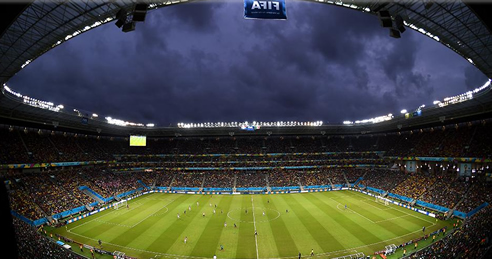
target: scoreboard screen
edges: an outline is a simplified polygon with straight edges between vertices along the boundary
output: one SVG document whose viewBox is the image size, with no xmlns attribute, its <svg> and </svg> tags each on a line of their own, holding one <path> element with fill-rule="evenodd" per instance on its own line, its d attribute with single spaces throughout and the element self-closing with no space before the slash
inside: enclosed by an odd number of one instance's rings
<svg viewBox="0 0 492 259">
<path fill-rule="evenodd" d="M 146 136 L 135 135 L 131 135 L 130 138 L 130 146 L 146 146 Z"/>
</svg>

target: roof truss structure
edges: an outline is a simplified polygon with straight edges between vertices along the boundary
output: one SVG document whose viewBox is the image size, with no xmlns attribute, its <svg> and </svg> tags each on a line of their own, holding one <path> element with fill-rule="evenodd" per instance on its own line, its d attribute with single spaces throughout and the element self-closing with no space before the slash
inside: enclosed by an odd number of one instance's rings
<svg viewBox="0 0 492 259">
<path fill-rule="evenodd" d="M 5 83 L 18 72 L 32 61 L 46 52 L 62 43 L 91 29 L 115 20 L 116 13 L 122 8 L 130 17 L 137 0 L 114 0 L 110 1 L 94 0 L 38 0 L 29 5 L 16 17 L 4 31 L 0 31 L 0 83 Z M 478 68 L 488 77 L 492 79 L 492 35 L 489 29 L 469 6 L 461 1 L 453 0 L 449 1 L 434 1 L 429 5 L 430 0 L 409 0 L 399 1 L 377 0 L 373 1 L 363 0 L 358 1 L 344 0 L 303 0 L 311 2 L 335 5 L 360 11 L 375 15 L 381 10 L 389 11 L 393 19 L 398 14 L 404 19 L 406 27 L 413 29 L 438 41 L 460 55 Z M 182 3 L 203 1 L 207 0 L 164 0 L 158 4 L 148 0 L 138 1 L 148 3 L 151 10 Z"/>
</svg>

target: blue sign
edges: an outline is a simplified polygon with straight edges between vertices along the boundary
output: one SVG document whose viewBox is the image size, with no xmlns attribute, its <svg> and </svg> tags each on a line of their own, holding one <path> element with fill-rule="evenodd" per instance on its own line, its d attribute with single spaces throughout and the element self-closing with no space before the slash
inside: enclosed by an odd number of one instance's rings
<svg viewBox="0 0 492 259">
<path fill-rule="evenodd" d="M 283 20 L 287 19 L 286 14 L 285 0 L 268 1 L 254 0 L 244 0 L 244 5 L 245 9 L 244 18 L 263 19 L 279 19 Z"/>
</svg>

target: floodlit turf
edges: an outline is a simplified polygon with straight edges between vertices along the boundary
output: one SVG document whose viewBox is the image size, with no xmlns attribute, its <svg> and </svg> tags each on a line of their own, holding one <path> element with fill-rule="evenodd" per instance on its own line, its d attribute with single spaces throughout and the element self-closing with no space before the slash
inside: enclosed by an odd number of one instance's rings
<svg viewBox="0 0 492 259">
<path fill-rule="evenodd" d="M 423 235 L 422 226 L 426 226 L 426 234 L 447 225 L 447 223 L 395 205 L 386 206 L 375 202 L 374 198 L 354 191 L 334 191 L 326 192 L 295 194 L 255 195 L 196 195 L 156 193 L 145 195 L 128 202 L 130 208 L 110 209 L 53 231 L 83 243 L 98 247 L 97 240 L 102 240 L 103 249 L 109 251 L 123 251 L 128 255 L 140 258 L 212 258 L 214 254 L 219 258 L 262 258 L 297 257 L 299 252 L 304 256 L 309 256 L 312 248 L 317 258 L 329 258 L 362 252 L 368 255 L 378 250 L 383 250 L 385 245 L 393 244 L 397 245 Z"/>
</svg>

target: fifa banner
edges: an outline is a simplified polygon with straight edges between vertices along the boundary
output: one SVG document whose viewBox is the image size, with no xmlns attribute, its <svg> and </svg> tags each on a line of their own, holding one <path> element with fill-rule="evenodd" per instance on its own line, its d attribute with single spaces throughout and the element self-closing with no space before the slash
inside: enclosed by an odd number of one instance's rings
<svg viewBox="0 0 492 259">
<path fill-rule="evenodd" d="M 286 15 L 285 0 L 268 1 L 254 0 L 244 0 L 244 6 L 245 10 L 244 17 L 252 19 L 274 19 L 283 20 L 287 19 Z"/>
</svg>

